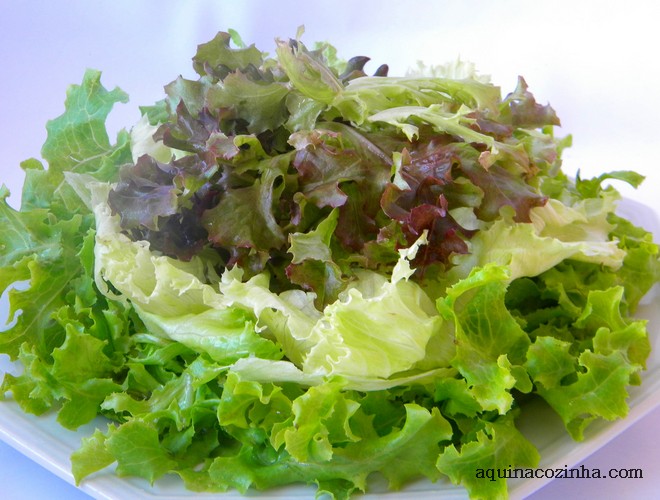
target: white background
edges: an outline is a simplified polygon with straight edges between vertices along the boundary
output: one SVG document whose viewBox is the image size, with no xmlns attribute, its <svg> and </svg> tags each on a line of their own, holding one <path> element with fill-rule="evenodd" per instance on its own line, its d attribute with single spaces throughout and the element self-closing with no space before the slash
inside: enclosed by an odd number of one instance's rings
<svg viewBox="0 0 660 500">
<path fill-rule="evenodd" d="M 131 103 L 117 105 L 108 122 L 113 137 L 121 127 L 129 128 L 139 117 L 138 106 L 151 104 L 162 97 L 162 87 L 180 75 L 195 78 L 190 61 L 198 44 L 210 40 L 218 30 L 237 29 L 244 41 L 272 54 L 274 37 L 294 37 L 300 24 L 305 26 L 304 42 L 327 40 L 335 45 L 343 58 L 366 54 L 372 58 L 367 71 L 388 62 L 391 75 L 401 75 L 418 60 L 438 65 L 459 58 L 475 62 L 481 74 L 489 74 L 505 95 L 514 89 L 518 75 L 523 75 L 539 102 L 552 104 L 562 121 L 561 134 L 573 134 L 574 146 L 564 154 L 566 171 L 581 170 L 585 176 L 611 170 L 634 169 L 648 176 L 645 185 L 635 192 L 622 186 L 625 195 L 646 203 L 656 202 L 660 173 L 657 156 L 660 112 L 660 10 L 655 2 L 575 1 L 374 1 L 207 1 L 18 1 L 0 0 L 0 180 L 13 192 L 10 202 L 17 207 L 23 176 L 18 164 L 29 157 L 38 157 L 45 138 L 45 122 L 61 114 L 67 85 L 81 82 L 86 67 L 103 71 L 102 82 L 109 89 L 119 86 L 131 96 Z M 589 467 L 643 467 L 645 479 L 640 481 L 565 480 L 553 482 L 532 497 L 537 500 L 563 497 L 651 498 L 660 485 L 660 460 L 658 456 L 660 413 L 657 409 L 584 463 Z M 85 497 L 81 493 L 0 442 L 0 495 L 8 499 L 67 498 Z"/>
</svg>

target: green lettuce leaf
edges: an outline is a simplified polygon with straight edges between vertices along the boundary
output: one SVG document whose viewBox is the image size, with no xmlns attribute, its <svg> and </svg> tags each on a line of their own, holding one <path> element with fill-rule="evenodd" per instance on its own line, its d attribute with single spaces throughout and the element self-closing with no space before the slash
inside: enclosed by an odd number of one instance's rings
<svg viewBox="0 0 660 500">
<path fill-rule="evenodd" d="M 451 435 L 451 426 L 437 410 L 429 411 L 417 405 L 407 405 L 403 426 L 383 436 L 372 435 L 355 442 L 350 439 L 345 445 L 336 449 L 330 459 L 312 460 L 305 462 L 297 461 L 284 451 L 271 451 L 268 461 L 263 461 L 264 453 L 253 446 L 243 447 L 237 455 L 216 458 L 210 468 L 209 473 L 214 481 L 246 492 L 250 487 L 262 490 L 289 483 L 317 483 L 319 493 L 328 492 L 336 498 L 348 498 L 353 491 L 365 491 L 367 478 L 371 472 L 379 470 L 388 481 L 390 488 L 397 489 L 411 479 L 422 476 L 435 480 L 440 474 L 433 463 L 440 450 L 440 443 L 449 439 Z M 323 429 L 323 425 L 316 422 L 318 416 L 313 412 L 304 421 L 303 430 L 308 425 L 313 429 Z M 340 438 L 345 441 L 345 428 L 341 426 Z M 335 418 L 345 420 L 340 412 Z"/>
<path fill-rule="evenodd" d="M 446 447 L 440 455 L 437 461 L 438 470 L 450 477 L 453 483 L 464 485 L 467 489 L 471 499 L 507 498 L 507 488 L 505 479 L 497 477 L 493 481 L 485 475 L 487 470 L 509 469 L 517 467 L 536 467 L 540 459 L 538 451 L 515 427 L 514 420 L 510 414 L 499 418 L 492 422 L 483 422 L 483 426 L 470 441 L 463 443 L 458 447 L 451 445 Z"/>
<path fill-rule="evenodd" d="M 118 476 L 131 476 L 144 478 L 153 484 L 155 480 L 174 468 L 176 463 L 169 455 L 160 442 L 157 428 L 154 424 L 135 419 L 122 425 L 109 435 L 104 445 L 109 453 L 113 455 L 117 462 L 116 472 Z"/>
<path fill-rule="evenodd" d="M 263 54 L 253 45 L 247 47 L 243 46 L 231 47 L 231 42 L 236 41 L 236 37 L 232 37 L 231 33 L 225 32 L 219 32 L 213 39 L 208 42 L 199 45 L 196 53 L 193 59 L 193 68 L 202 76 L 224 70 L 231 70 L 244 69 L 252 65 L 257 67 L 260 66 L 263 60 Z"/>
<path fill-rule="evenodd" d="M 530 342 L 528 337 L 506 307 L 505 298 L 509 276 L 506 268 L 492 265 L 474 270 L 468 278 L 459 282 L 447 290 L 447 297 L 438 300 L 437 307 L 443 317 L 454 324 L 456 355 L 452 362 L 468 382 L 472 394 L 485 410 L 496 410 L 503 415 L 511 408 L 513 401 L 511 390 L 518 382 L 511 364 L 520 365 L 525 361 L 525 354 Z"/>
<path fill-rule="evenodd" d="M 64 113 L 46 124 L 47 138 L 42 149 L 42 156 L 48 163 L 48 169 L 38 168 L 36 163 L 26 170 L 26 179 L 23 191 L 22 204 L 24 209 L 49 207 L 52 212 L 68 219 L 71 214 L 82 211 L 81 201 L 64 180 L 64 172 L 87 173 L 94 175 L 97 180 L 109 180 L 115 176 L 117 165 L 131 161 L 129 134 L 123 129 L 118 135 L 116 145 L 110 142 L 105 126 L 105 121 L 114 104 L 128 102 L 128 96 L 118 88 L 109 91 L 104 88 L 100 81 L 101 73 L 93 70 L 87 70 L 81 84 L 70 86 L 67 92 Z"/>
<path fill-rule="evenodd" d="M 225 107 L 234 111 L 237 115 L 250 117 L 247 126 L 248 133 L 259 134 L 269 130 L 272 131 L 283 125 L 287 117 L 286 100 L 289 90 L 283 82 L 258 82 L 250 80 L 247 75 L 237 71 L 224 78 L 221 86 L 213 87 L 208 96 L 209 105 L 216 107 Z"/>
<path fill-rule="evenodd" d="M 338 108 L 344 117 L 360 125 L 368 119 L 373 120 L 373 116 L 391 108 L 400 108 L 411 104 L 425 107 L 440 103 L 448 107 L 464 105 L 470 108 L 476 108 L 496 114 L 500 103 L 500 96 L 498 88 L 472 77 L 457 79 L 439 77 L 429 78 L 409 77 L 365 77 L 351 80 L 344 91 L 335 98 L 333 105 Z"/>
<path fill-rule="evenodd" d="M 447 367 L 453 354 L 452 338 L 441 333 L 441 320 L 422 288 L 408 279 L 413 273 L 409 263 L 425 240 L 421 237 L 417 244 L 402 252 L 390 282 L 376 273 L 362 273 L 342 297 L 319 312 L 312 305 L 313 296 L 292 291 L 275 294 L 268 289 L 266 276 L 258 276 L 243 283 L 237 273 L 225 273 L 220 289 L 224 297 L 253 310 L 258 319 L 278 341 L 287 357 L 301 368 L 304 373 L 314 376 L 337 375 L 360 379 L 384 379 L 415 368 L 418 363 L 432 364 L 434 368 Z M 434 338 L 434 359 L 427 359 L 427 345 Z M 387 337 L 378 334 L 387 331 Z"/>
<path fill-rule="evenodd" d="M 12 392 L 14 399 L 26 412 L 40 414 L 50 409 L 58 410 L 58 423 L 69 429 L 74 429 L 96 418 L 105 396 L 122 389 L 115 379 L 120 371 L 126 347 L 125 336 L 132 322 L 125 307 L 107 301 L 94 286 L 94 220 L 87 201 L 79 196 L 80 189 L 69 183 L 70 175 L 88 176 L 98 180 L 112 177 L 120 163 L 131 160 L 126 132 L 120 132 L 116 145 L 111 144 L 105 129 L 105 120 L 115 102 L 126 102 L 126 95 L 120 90 L 107 91 L 100 83 L 100 73 L 88 70 L 81 85 L 72 86 L 68 91 L 64 113 L 47 124 L 47 139 L 42 152 L 49 165 L 47 170 L 36 160 L 25 162 L 26 175 L 20 211 L 15 210 L 6 203 L 7 192 L 4 187 L 0 192 L 0 222 L 4 227 L 0 241 L 0 290 L 4 291 L 19 281 L 28 282 L 9 291 L 9 320 L 16 320 L 0 334 L 0 351 L 22 362 L 24 369 L 19 376 L 5 375 L 1 393 Z"/>
<path fill-rule="evenodd" d="M 99 184 L 93 189 L 97 227 L 95 247 L 95 274 L 97 286 L 110 297 L 118 300 L 129 301 L 151 333 L 180 342 L 190 348 L 205 352 L 218 362 L 230 363 L 241 357 L 255 355 L 276 359 L 282 356 L 280 348 L 271 341 L 259 335 L 255 329 L 256 319 L 247 310 L 230 307 L 230 302 L 210 285 L 205 282 L 210 270 L 199 257 L 185 263 L 153 252 L 145 242 L 134 242 L 122 233 L 117 216 L 113 216 L 105 198 L 111 186 L 105 184 Z"/>
<path fill-rule="evenodd" d="M 603 264 L 615 270 L 621 267 L 626 253 L 610 235 L 612 227 L 608 220 L 608 216 L 614 208 L 615 197 L 611 196 L 603 199 L 589 199 L 570 208 L 557 200 L 549 200 L 545 206 L 533 208 L 530 212 L 532 223 L 514 222 L 511 217 L 505 214 L 472 238 L 469 243 L 470 253 L 463 255 L 457 255 L 454 259 L 455 267 L 446 274 L 450 280 L 465 277 L 471 269 L 493 263 L 507 266 L 510 271 L 510 279 L 538 275 L 567 259 Z"/>
<path fill-rule="evenodd" d="M 527 357 L 526 365 L 531 377 L 537 385 L 537 391 L 560 415 L 571 435 L 577 440 L 583 440 L 585 427 L 596 418 L 611 420 L 627 416 L 628 386 L 635 382 L 638 372 L 644 368 L 650 349 L 644 321 L 624 319 L 621 313 L 623 288 L 616 287 L 606 290 L 590 291 L 582 313 L 573 324 L 576 329 L 585 329 L 592 337 L 591 345 L 577 355 L 571 352 L 571 344 L 551 337 L 538 337 L 530 348 Z"/>
<path fill-rule="evenodd" d="M 453 350 L 452 339 L 441 330 L 442 322 L 440 317 L 435 313 L 431 302 L 422 289 L 407 278 L 412 274 L 409 263 L 425 240 L 421 239 L 417 244 L 401 254 L 401 258 L 389 282 L 374 273 L 362 274 L 353 286 L 339 300 L 325 308 L 323 317 L 316 323 L 311 335 L 318 340 L 304 359 L 303 370 L 310 373 L 323 373 L 365 378 L 369 377 L 388 378 L 395 374 L 415 368 L 417 364 L 427 360 L 427 347 L 432 338 L 439 339 L 441 344 L 436 352 L 438 357 L 432 360 L 435 368 L 448 366 Z"/>
<path fill-rule="evenodd" d="M 338 93 L 343 89 L 343 85 L 335 74 L 315 52 L 310 52 L 299 39 L 286 41 L 278 40 L 276 50 L 279 62 L 291 82 L 302 94 L 319 102 L 329 104 L 333 101 Z"/>
</svg>

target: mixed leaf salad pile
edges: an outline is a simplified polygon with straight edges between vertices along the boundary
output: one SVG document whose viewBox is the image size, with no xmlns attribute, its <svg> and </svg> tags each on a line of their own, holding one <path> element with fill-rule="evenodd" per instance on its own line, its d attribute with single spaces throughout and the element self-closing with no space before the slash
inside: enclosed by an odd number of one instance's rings
<svg viewBox="0 0 660 500">
<path fill-rule="evenodd" d="M 551 106 L 538 104 L 522 78 L 507 96 L 467 64 L 420 68 L 402 77 L 389 77 L 386 65 L 367 75 L 365 56 L 342 61 L 327 42 L 308 49 L 300 39 L 278 40 L 272 56 L 242 42 L 236 32 L 221 33 L 200 47 L 192 60 L 198 79 L 177 78 L 165 87 L 164 99 L 142 109 L 142 120 L 111 143 L 104 124 L 113 104 L 128 101 L 125 92 L 103 88 L 98 71 L 87 71 L 81 84 L 68 89 L 64 114 L 48 123 L 42 161 L 27 159 L 20 211 L 9 206 L 7 188 L 0 190 L 0 291 L 9 290 L 10 322 L 0 337 L 0 351 L 21 362 L 22 374 L 5 374 L 1 392 L 33 415 L 57 410 L 60 425 L 73 430 L 101 415 L 110 422 L 85 439 L 71 458 L 76 481 L 112 465 L 120 476 L 138 476 L 152 482 L 164 475 L 177 475 L 192 491 L 260 490 L 292 483 L 315 484 L 317 493 L 343 499 L 368 488 L 369 475 L 379 472 L 395 490 L 420 477 L 462 484 L 473 498 L 506 497 L 506 482 L 475 478 L 476 468 L 536 467 L 540 454 L 515 425 L 527 399 L 543 398 L 578 441 L 593 420 L 625 417 L 629 385 L 639 384 L 650 349 L 645 322 L 632 316 L 640 300 L 659 279 L 658 249 L 650 234 L 614 213 L 619 196 L 609 180 L 640 184 L 642 176 L 621 170 L 591 179 L 569 178 L 561 169 L 561 153 L 571 140 L 553 135 L 559 121 Z"/>
</svg>

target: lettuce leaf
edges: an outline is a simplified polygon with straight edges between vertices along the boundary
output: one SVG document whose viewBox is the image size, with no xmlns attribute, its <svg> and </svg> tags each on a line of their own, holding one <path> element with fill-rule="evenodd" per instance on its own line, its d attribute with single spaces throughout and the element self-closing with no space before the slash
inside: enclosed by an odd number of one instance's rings
<svg viewBox="0 0 660 500">
<path fill-rule="evenodd" d="M 615 270 L 620 268 L 627 253 L 610 237 L 613 227 L 608 221 L 609 214 L 613 212 L 616 195 L 612 194 L 604 198 L 588 199 L 574 206 L 567 206 L 558 200 L 550 200 L 546 205 L 530 210 L 531 223 L 516 222 L 505 211 L 500 218 L 474 236 L 469 243 L 470 253 L 454 256 L 455 267 L 447 273 L 451 280 L 467 276 L 471 269 L 493 263 L 505 265 L 510 269 L 510 280 L 527 276 L 536 276 L 568 259 L 601 264 Z"/>
<path fill-rule="evenodd" d="M 293 291 L 275 294 L 268 289 L 266 276 L 260 275 L 243 283 L 236 272 L 224 273 L 220 289 L 224 297 L 244 307 L 252 309 L 269 333 L 277 339 L 288 359 L 295 363 L 306 374 L 312 376 L 341 375 L 355 380 L 384 379 L 414 369 L 419 362 L 431 363 L 433 368 L 447 367 L 453 352 L 452 338 L 441 333 L 441 319 L 434 310 L 432 303 L 420 286 L 408 280 L 412 273 L 409 262 L 426 241 L 422 238 L 412 247 L 403 251 L 390 281 L 375 273 L 363 273 L 340 298 L 320 312 L 315 308 L 310 295 Z M 434 338 L 433 360 L 427 356 L 427 345 Z M 386 336 L 377 335 L 380 332 L 388 332 Z"/>
<path fill-rule="evenodd" d="M 97 223 L 95 251 L 95 280 L 98 288 L 109 296 L 125 301 L 129 301 L 150 333 L 174 340 L 190 348 L 206 353 L 219 363 L 230 363 L 241 357 L 255 355 L 269 359 L 281 358 L 281 349 L 272 342 L 260 336 L 255 329 L 256 318 L 244 309 L 230 307 L 228 300 L 205 281 L 210 263 L 205 263 L 199 257 L 184 263 L 168 257 L 152 253 L 147 245 L 132 241 L 122 234 L 117 216 L 113 216 L 106 200 L 110 185 L 98 184 L 92 191 L 95 215 Z"/>
<path fill-rule="evenodd" d="M 236 394 L 239 387 L 244 403 L 239 410 L 242 415 L 273 415 L 274 408 L 291 417 L 282 420 L 282 415 L 274 419 L 266 417 L 262 422 L 272 425 L 270 435 L 266 443 L 254 442 L 233 455 L 215 458 L 208 471 L 214 482 L 246 492 L 250 487 L 261 490 L 293 482 L 314 483 L 318 485 L 317 493 L 329 493 L 336 498 L 346 498 L 352 491 L 365 491 L 369 474 L 377 469 L 385 476 L 391 488 L 398 489 L 411 478 L 421 475 L 437 480 L 439 472 L 433 463 L 443 441 L 451 439 L 451 426 L 436 409 L 430 412 L 418 405 L 409 404 L 397 419 L 401 423 L 388 431 L 376 432 L 359 393 L 341 391 L 341 384 L 327 384 L 313 388 L 303 395 L 287 403 L 270 405 L 274 397 L 281 399 L 280 392 L 252 383 L 243 389 L 244 383 L 239 382 L 232 393 Z M 224 407 L 220 419 L 224 418 L 225 408 L 235 414 L 234 404 Z M 252 404 L 247 407 L 248 387 L 253 395 Z M 268 462 L 258 458 L 268 456 Z"/>
<path fill-rule="evenodd" d="M 509 276 L 506 268 L 491 264 L 473 271 L 468 278 L 459 282 L 448 290 L 445 298 L 437 300 L 438 309 L 445 319 L 454 323 L 456 354 L 451 364 L 458 369 L 469 384 L 471 392 L 483 410 L 496 410 L 501 414 L 506 414 L 513 404 L 512 388 L 518 383 L 512 364 L 521 365 L 530 342 L 528 337 L 506 307 L 505 298 Z M 524 385 L 524 379 L 519 382 Z"/>
<path fill-rule="evenodd" d="M 537 384 L 537 391 L 560 415 L 574 439 L 582 440 L 584 430 L 589 422 L 600 416 L 608 420 L 624 417 L 628 411 L 626 400 L 628 396 L 627 387 L 636 380 L 635 376 L 645 367 L 645 362 L 650 352 L 650 346 L 645 329 L 645 322 L 626 319 L 621 314 L 622 287 L 615 287 L 605 290 L 589 291 L 584 309 L 573 325 L 592 337 L 590 344 L 577 355 L 573 354 L 568 343 L 553 337 L 537 337 L 529 351 L 526 362 L 529 374 Z"/>
<path fill-rule="evenodd" d="M 439 470 L 448 475 L 455 484 L 462 484 L 467 488 L 471 498 L 505 498 L 507 494 L 506 479 L 496 478 L 492 481 L 488 478 L 484 479 L 483 472 L 489 470 L 499 470 L 517 467 L 537 467 L 540 459 L 538 452 L 530 442 L 516 429 L 513 418 L 508 415 L 491 422 L 484 422 L 481 429 L 476 433 L 474 439 L 462 444 L 459 449 L 452 445 L 445 448 L 438 458 L 437 463 Z"/>
<path fill-rule="evenodd" d="M 20 375 L 5 374 L 1 388 L 2 396 L 9 391 L 24 411 L 37 414 L 57 408 L 59 424 L 71 430 L 94 419 L 100 410 L 100 405 L 106 396 L 121 389 L 115 378 L 122 368 L 125 332 L 132 321 L 129 311 L 120 305 L 107 301 L 94 287 L 94 219 L 87 205 L 67 181 L 67 174 L 92 175 L 96 179 L 111 178 L 120 163 L 130 159 L 126 131 L 120 132 L 116 144 L 110 144 L 104 125 L 105 119 L 115 102 L 125 102 L 127 96 L 118 89 L 107 91 L 100 83 L 100 72 L 90 71 L 85 74 L 82 84 L 69 89 L 63 115 L 49 122 L 43 154 L 50 164 L 47 170 L 36 159 L 25 162 L 26 177 L 20 211 L 7 205 L 8 191 L 3 187 L 0 191 L 0 222 L 4 227 L 0 241 L 0 292 L 9 289 L 9 321 L 15 320 L 0 335 L 0 352 L 20 361 L 24 368 Z M 23 286 L 12 286 L 23 281 Z"/>
</svg>

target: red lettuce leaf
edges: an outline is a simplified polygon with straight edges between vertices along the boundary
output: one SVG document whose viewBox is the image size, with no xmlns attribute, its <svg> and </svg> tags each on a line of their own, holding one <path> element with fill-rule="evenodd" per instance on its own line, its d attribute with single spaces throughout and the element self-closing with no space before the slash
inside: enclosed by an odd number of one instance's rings
<svg viewBox="0 0 660 500">
<path fill-rule="evenodd" d="M 263 62 L 263 53 L 253 45 L 246 47 L 231 47 L 232 37 L 228 32 L 219 32 L 211 41 L 199 45 L 196 53 L 193 59 L 193 67 L 198 74 L 203 77 L 209 75 L 219 79 L 230 72 L 238 70 L 244 70 L 250 67 L 259 67 Z"/>
<path fill-rule="evenodd" d="M 515 212 L 514 221 L 519 222 L 530 222 L 529 212 L 532 208 L 545 205 L 547 197 L 540 194 L 531 186 L 525 180 L 521 175 L 515 174 L 496 164 L 486 169 L 477 163 L 471 162 L 463 162 L 461 169 L 464 174 L 476 186 L 483 190 L 483 201 L 475 211 L 476 215 L 481 219 L 487 221 L 495 220 L 504 206 L 511 206 Z"/>
<path fill-rule="evenodd" d="M 528 86 L 523 78 L 519 76 L 517 86 L 514 92 L 510 93 L 503 102 L 503 106 L 508 106 L 512 124 L 517 127 L 528 128 L 533 128 L 542 127 L 548 125 L 560 125 L 560 121 L 552 107 L 548 105 L 543 106 L 537 103 L 532 93 L 528 91 Z"/>
<path fill-rule="evenodd" d="M 417 265 L 425 266 L 435 262 L 448 263 L 451 255 L 455 253 L 467 253 L 468 249 L 465 239 L 470 237 L 474 232 L 464 228 L 449 214 L 446 193 L 451 193 L 454 182 L 453 171 L 461 165 L 463 159 L 454 145 L 444 143 L 444 137 L 419 146 L 408 154 L 403 154 L 403 163 L 399 172 L 400 177 L 407 184 L 407 188 L 400 187 L 392 183 L 387 186 L 381 198 L 381 205 L 385 213 L 391 218 L 400 222 L 408 245 L 418 239 L 424 231 L 427 231 L 428 244 L 421 250 L 416 258 Z"/>
<path fill-rule="evenodd" d="M 313 291 L 316 295 L 315 303 L 321 310 L 325 304 L 331 303 L 337 300 L 338 295 L 346 286 L 347 280 L 343 275 L 339 266 L 333 262 L 326 262 L 319 260 L 314 260 L 310 259 L 297 264 L 291 263 L 286 269 L 286 276 L 291 282 L 300 286 L 304 291 Z"/>
<path fill-rule="evenodd" d="M 232 256 L 230 263 L 234 264 L 243 253 L 237 249 L 253 249 L 267 254 L 270 250 L 282 248 L 286 241 L 286 237 L 277 217 L 280 197 L 286 186 L 285 179 L 291 155 L 281 155 L 265 160 L 260 165 L 261 172 L 250 185 L 237 187 L 225 186 L 219 196 L 219 202 L 214 207 L 204 211 L 200 220 L 208 232 L 208 238 L 215 245 L 229 250 Z"/>
<path fill-rule="evenodd" d="M 359 252 L 367 241 L 375 240 L 379 229 L 376 219 L 380 212 L 380 197 L 390 179 L 391 165 L 390 156 L 385 153 L 367 137 L 341 124 L 326 124 L 330 130 L 317 129 L 311 132 L 294 134 L 291 142 L 297 149 L 292 165 L 298 173 L 300 192 L 305 200 L 321 208 L 328 207 L 339 208 L 339 223 L 335 234 L 346 248 Z"/>
<path fill-rule="evenodd" d="M 159 162 L 147 155 L 142 155 L 135 165 L 127 165 L 121 168 L 119 181 L 115 189 L 110 192 L 108 202 L 114 213 L 120 214 L 122 228 L 127 229 L 145 228 L 157 231 L 160 218 L 176 214 L 178 210 L 178 190 L 174 184 L 174 173 L 171 165 Z"/>
</svg>

